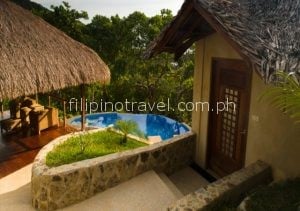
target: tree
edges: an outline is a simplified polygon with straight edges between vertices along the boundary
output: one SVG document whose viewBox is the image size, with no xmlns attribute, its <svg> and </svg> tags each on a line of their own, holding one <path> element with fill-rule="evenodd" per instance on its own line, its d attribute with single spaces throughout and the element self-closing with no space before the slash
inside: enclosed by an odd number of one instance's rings
<svg viewBox="0 0 300 211">
<path fill-rule="evenodd" d="M 34 13 L 42 17 L 43 18 L 52 25 L 61 30 L 74 39 L 84 43 L 85 41 L 85 37 L 83 32 L 85 25 L 79 20 L 83 19 L 87 20 L 88 16 L 87 12 L 83 11 L 78 11 L 74 9 L 71 9 L 71 7 L 68 2 L 63 1 L 61 6 L 51 6 L 51 10 L 47 10 L 47 11 L 42 10 L 38 11 L 35 8 Z"/>
<path fill-rule="evenodd" d="M 123 138 L 121 139 L 120 144 L 126 144 L 127 142 L 127 138 L 129 134 L 135 134 L 139 136 L 140 136 L 141 133 L 138 126 L 136 122 L 132 120 L 118 120 L 115 124 L 115 128 L 123 133 Z"/>
<path fill-rule="evenodd" d="M 124 102 L 125 100 L 151 103 L 170 100 L 175 110 L 172 110 L 163 112 L 155 110 L 153 112 L 169 116 L 180 121 L 191 122 L 191 112 L 180 112 L 176 110 L 177 103 L 181 101 L 185 102 L 192 101 L 194 48 L 192 48 L 185 53 L 179 61 L 174 62 L 172 56 L 168 54 L 161 54 L 149 60 L 142 59 L 142 56 L 148 45 L 173 18 L 171 10 L 163 9 L 159 14 L 152 17 L 147 17 L 143 12 L 135 12 L 126 17 L 119 18 L 118 14 L 109 18 L 104 16 L 98 15 L 94 16 L 89 24 L 83 24 L 80 19 L 88 17 L 86 12 L 73 10 L 68 3 L 64 2 L 59 6 L 52 6 L 50 10 L 41 10 L 34 8 L 34 12 L 39 15 L 51 24 L 63 31 L 76 40 L 81 42 L 95 50 L 109 67 L 111 71 L 111 83 L 107 86 L 102 86 L 98 84 L 88 85 L 86 90 L 87 94 L 87 99 L 90 101 L 103 99 L 104 101 L 117 102 Z M 80 92 L 78 87 L 72 87 L 63 90 L 57 91 L 62 97 L 73 97 L 80 98 Z M 141 111 L 135 110 L 131 112 L 137 113 Z"/>
<path fill-rule="evenodd" d="M 99 15 L 95 15 L 92 20 L 91 23 L 87 24 L 84 31 L 87 36 L 86 43 L 87 45 L 96 51 L 107 64 L 112 65 L 114 62 L 116 53 L 117 53 L 118 48 L 117 44 L 116 35 L 113 28 L 114 28 L 113 23 L 111 19 L 104 16 Z M 118 16 L 116 16 L 115 19 L 118 19 Z"/>
</svg>

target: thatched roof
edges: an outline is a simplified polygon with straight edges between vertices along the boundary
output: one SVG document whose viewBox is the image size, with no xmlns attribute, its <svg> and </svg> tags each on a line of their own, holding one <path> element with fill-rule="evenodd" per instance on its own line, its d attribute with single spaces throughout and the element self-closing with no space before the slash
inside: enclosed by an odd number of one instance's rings
<svg viewBox="0 0 300 211">
<path fill-rule="evenodd" d="M 206 32 L 216 31 L 221 34 L 240 54 L 243 58 L 253 65 L 263 78 L 268 81 L 272 80 L 273 73 L 278 70 L 284 70 L 287 72 L 295 72 L 300 73 L 300 0 L 270 0 L 266 1 L 256 0 L 186 0 L 178 14 L 166 28 L 162 32 L 160 36 L 150 44 L 145 57 L 150 57 L 165 51 L 174 53 L 177 58 L 181 56 L 187 48 L 188 48 L 196 41 L 210 34 Z"/>
<path fill-rule="evenodd" d="M 65 34 L 34 15 L 11 2 L 6 0 L 0 0 L 0 99 L 13 98 L 24 95 L 29 95 L 42 92 L 48 92 L 54 90 L 61 89 L 65 87 L 74 86 L 96 82 L 107 83 L 110 79 L 110 72 L 108 67 L 94 51 L 69 37 Z"/>
</svg>

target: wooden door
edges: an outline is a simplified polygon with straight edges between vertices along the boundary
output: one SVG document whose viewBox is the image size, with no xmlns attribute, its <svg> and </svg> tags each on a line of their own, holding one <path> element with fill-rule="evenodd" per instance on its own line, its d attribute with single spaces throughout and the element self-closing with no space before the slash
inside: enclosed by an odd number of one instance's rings
<svg viewBox="0 0 300 211">
<path fill-rule="evenodd" d="M 240 60 L 226 59 L 213 59 L 212 71 L 211 94 L 211 105 L 209 121 L 209 134 L 208 139 L 209 143 L 208 148 L 208 167 L 221 176 L 224 176 L 242 168 L 244 165 L 246 144 L 250 94 L 251 72 L 247 67 L 244 61 Z"/>
</svg>

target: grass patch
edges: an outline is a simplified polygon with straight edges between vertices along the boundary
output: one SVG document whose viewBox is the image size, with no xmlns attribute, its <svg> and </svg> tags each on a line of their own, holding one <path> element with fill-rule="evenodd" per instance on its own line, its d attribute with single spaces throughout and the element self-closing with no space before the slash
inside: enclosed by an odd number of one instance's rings
<svg viewBox="0 0 300 211">
<path fill-rule="evenodd" d="M 247 201 L 246 206 L 247 210 L 254 211 L 275 210 L 279 210 L 290 211 L 295 210 L 295 211 L 300 209 L 300 178 L 296 178 L 298 179 L 291 180 L 275 183 L 271 185 L 262 187 L 255 191 L 250 197 L 249 201 Z"/>
<path fill-rule="evenodd" d="M 221 202 L 214 205 L 206 209 L 203 210 L 207 211 L 236 211 L 239 204 L 239 203 L 230 202 L 228 201 L 223 201 L 225 202 Z"/>
<path fill-rule="evenodd" d="M 128 143 L 120 145 L 120 141 L 122 140 L 123 136 L 119 134 L 112 131 L 102 131 L 94 133 L 87 134 L 70 138 L 63 143 L 55 147 L 52 151 L 47 154 L 46 159 L 46 166 L 53 167 L 71 163 L 87 159 L 89 159 L 114 153 L 128 150 L 133 149 L 147 145 L 147 144 L 128 138 Z"/>
<path fill-rule="evenodd" d="M 288 180 L 284 181 L 275 183 L 270 185 L 265 185 L 258 187 L 251 191 L 251 194 L 247 195 L 250 197 L 246 201 L 246 205 L 245 210 L 250 211 L 300 211 L 300 178 L 296 178 L 298 179 Z M 234 211 L 238 210 L 238 206 L 242 202 L 238 200 L 239 201 L 222 201 L 215 204 L 204 210 L 211 211 Z"/>
</svg>

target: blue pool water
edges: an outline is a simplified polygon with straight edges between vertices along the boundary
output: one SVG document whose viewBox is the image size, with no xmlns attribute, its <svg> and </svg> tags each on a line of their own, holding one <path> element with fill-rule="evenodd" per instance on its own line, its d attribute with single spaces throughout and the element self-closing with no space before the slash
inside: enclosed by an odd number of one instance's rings
<svg viewBox="0 0 300 211">
<path fill-rule="evenodd" d="M 114 113 L 98 113 L 86 115 L 86 121 L 88 126 L 93 127 L 97 127 L 102 128 L 107 127 L 114 124 L 118 120 L 131 120 L 135 121 L 138 125 L 140 130 L 143 132 L 146 137 L 151 136 L 160 136 L 162 140 L 166 140 L 171 138 L 175 135 L 180 135 L 185 133 L 189 131 L 189 128 L 185 125 L 167 117 L 161 115 L 149 114 L 136 114 Z M 74 126 L 81 126 L 81 117 L 75 117 L 68 122 Z"/>
</svg>

